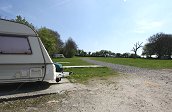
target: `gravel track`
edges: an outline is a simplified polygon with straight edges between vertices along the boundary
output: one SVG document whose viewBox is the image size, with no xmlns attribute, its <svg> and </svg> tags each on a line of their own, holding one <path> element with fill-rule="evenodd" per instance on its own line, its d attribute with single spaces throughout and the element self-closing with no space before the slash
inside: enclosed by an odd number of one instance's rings
<svg viewBox="0 0 172 112">
<path fill-rule="evenodd" d="M 92 60 L 88 58 L 80 58 L 83 60 L 90 63 L 103 66 L 111 68 L 116 71 L 117 71 L 123 74 L 132 74 L 139 75 L 139 76 L 152 78 L 158 80 L 164 80 L 166 84 L 167 83 L 172 83 L 172 69 L 161 69 L 157 70 L 142 68 L 135 67 L 131 66 L 127 66 L 123 65 L 115 64 L 104 62 Z"/>
<path fill-rule="evenodd" d="M 105 62 L 98 61 L 92 60 L 88 58 L 80 58 L 83 60 L 90 63 L 98 65 L 105 66 L 111 68 L 116 71 L 124 73 L 132 73 L 130 74 L 135 73 L 145 70 L 146 69 L 135 67 L 122 65 L 109 63 Z"/>
</svg>

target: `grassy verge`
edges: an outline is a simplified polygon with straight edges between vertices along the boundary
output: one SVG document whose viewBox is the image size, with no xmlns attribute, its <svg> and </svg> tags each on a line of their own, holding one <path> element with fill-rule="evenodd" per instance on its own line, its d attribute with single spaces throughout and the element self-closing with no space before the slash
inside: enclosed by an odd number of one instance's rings
<svg viewBox="0 0 172 112">
<path fill-rule="evenodd" d="M 99 77 L 104 79 L 107 78 L 109 77 L 107 76 L 117 76 L 117 72 L 115 72 L 112 70 L 108 68 L 104 67 L 105 68 L 75 68 L 65 69 L 65 71 L 71 71 L 74 73 L 67 78 L 72 82 L 77 83 L 83 83 L 83 84 L 87 83 L 89 79 L 95 78 Z"/>
<path fill-rule="evenodd" d="M 67 78 L 72 82 L 79 83 L 86 83 L 89 79 L 97 77 L 105 78 L 112 75 L 117 75 L 117 73 L 110 69 L 105 67 L 101 68 L 72 68 L 64 69 L 64 71 L 68 72 L 72 71 L 74 73 Z M 75 58 L 67 58 L 53 59 L 54 62 L 71 62 L 69 63 L 65 63 L 61 65 L 65 66 L 80 65 L 91 65 L 91 64 L 86 62 L 82 60 L 78 57 L 73 57 Z"/>
<path fill-rule="evenodd" d="M 96 57 L 92 57 L 91 59 L 99 61 L 102 61 L 110 63 L 119 64 L 132 66 L 144 68 L 160 69 L 172 69 L 172 60 L 165 60 L 149 59 L 141 59 L 125 58 L 110 58 Z"/>
<path fill-rule="evenodd" d="M 91 64 L 86 62 L 82 60 L 78 57 L 73 57 L 75 58 L 55 58 L 54 57 L 53 62 L 71 62 L 69 63 L 62 63 L 63 66 L 71 66 L 84 65 L 91 65 Z"/>
</svg>

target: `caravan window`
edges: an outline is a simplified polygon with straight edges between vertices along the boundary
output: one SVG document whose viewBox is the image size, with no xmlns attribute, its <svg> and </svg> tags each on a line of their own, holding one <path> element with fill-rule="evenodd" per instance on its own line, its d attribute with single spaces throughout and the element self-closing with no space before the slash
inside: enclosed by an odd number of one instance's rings
<svg viewBox="0 0 172 112">
<path fill-rule="evenodd" d="M 32 52 L 31 53 L 31 48 L 28 40 L 27 37 L 23 37 L 9 36 L 0 36 L 0 54 L 31 54 Z"/>
</svg>

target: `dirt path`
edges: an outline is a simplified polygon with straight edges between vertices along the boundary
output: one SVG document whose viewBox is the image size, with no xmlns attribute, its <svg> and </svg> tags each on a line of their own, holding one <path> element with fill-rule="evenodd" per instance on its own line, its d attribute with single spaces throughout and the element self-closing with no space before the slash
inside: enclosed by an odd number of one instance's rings
<svg viewBox="0 0 172 112">
<path fill-rule="evenodd" d="M 91 79 L 87 85 L 83 85 L 77 84 L 75 89 L 67 91 L 58 99 L 57 96 L 53 96 L 53 98 L 56 97 L 56 99 L 51 99 L 33 107 L 34 106 L 26 106 L 25 108 L 19 107 L 28 112 L 36 111 L 36 112 L 40 111 L 44 112 L 48 111 L 55 112 L 172 112 L 172 70 L 152 70 L 142 69 L 134 67 L 124 66 L 95 61 L 87 59 L 83 59 L 91 63 L 102 65 L 110 67 L 115 70 L 119 71 L 120 75 L 116 77 L 110 77 L 106 79 L 104 78 Z"/>
<path fill-rule="evenodd" d="M 121 75 L 120 77 L 116 77 L 105 80 L 95 80 L 97 79 L 92 80 L 86 88 L 82 90 L 76 91 L 70 91 L 68 95 L 70 97 L 66 99 L 63 104 L 63 112 L 67 111 L 78 112 L 82 111 L 91 112 L 171 112 L 172 110 L 172 95 L 171 84 L 167 84 L 157 83 L 157 81 L 155 81 L 142 77 L 135 75 Z"/>
<path fill-rule="evenodd" d="M 65 112 L 65 111 L 76 112 L 86 111 L 87 112 L 172 112 L 172 71 L 170 70 L 153 70 L 141 69 L 134 67 L 125 66 L 115 65 L 107 63 L 94 61 L 87 59 L 83 59 L 89 62 L 91 62 L 95 64 L 104 65 L 112 68 L 121 72 L 121 75 L 118 77 L 112 77 L 108 79 L 104 80 L 98 79 L 91 80 L 89 84 L 83 89 L 78 91 L 71 91 L 68 93 L 69 97 L 62 103 L 62 106 L 63 110 L 59 110 Z M 126 68 L 128 69 L 123 69 Z"/>
</svg>

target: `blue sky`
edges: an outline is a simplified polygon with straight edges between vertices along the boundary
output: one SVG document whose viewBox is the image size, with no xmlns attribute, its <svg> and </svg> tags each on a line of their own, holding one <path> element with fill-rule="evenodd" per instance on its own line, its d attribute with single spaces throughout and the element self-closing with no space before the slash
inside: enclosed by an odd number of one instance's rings
<svg viewBox="0 0 172 112">
<path fill-rule="evenodd" d="M 0 0 L 0 16 L 4 18 L 10 19 L 14 19 L 16 15 L 20 15 L 24 17 L 38 28 L 42 27 L 46 27 L 52 29 L 56 31 L 61 35 L 61 39 L 64 41 L 68 39 L 68 37 L 72 37 L 75 41 L 80 49 L 82 49 L 88 52 L 98 51 L 103 49 L 112 51 L 118 53 L 132 52 L 131 50 L 134 44 L 139 41 L 145 44 L 147 39 L 152 35 L 159 32 L 170 33 L 171 35 L 172 29 L 172 0 Z M 141 48 L 138 53 L 141 54 Z"/>
</svg>

